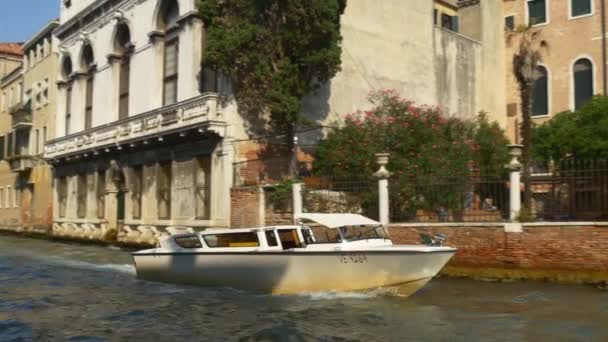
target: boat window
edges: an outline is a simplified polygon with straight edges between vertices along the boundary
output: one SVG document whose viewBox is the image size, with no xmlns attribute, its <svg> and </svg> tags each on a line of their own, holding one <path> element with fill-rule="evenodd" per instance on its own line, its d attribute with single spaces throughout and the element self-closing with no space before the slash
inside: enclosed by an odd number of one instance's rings
<svg viewBox="0 0 608 342">
<path fill-rule="evenodd" d="M 339 228 L 342 235 L 346 241 L 353 241 L 371 239 L 388 239 L 388 235 L 382 226 L 371 227 L 369 226 L 351 226 L 347 227 L 343 227 Z"/>
<path fill-rule="evenodd" d="M 265 233 L 267 242 L 269 247 L 278 246 L 278 242 L 274 231 L 266 231 Z"/>
<path fill-rule="evenodd" d="M 307 244 L 313 244 L 316 242 L 312 232 L 311 229 L 307 228 L 301 229 L 304 240 L 304 242 Z"/>
<path fill-rule="evenodd" d="M 297 231 L 297 229 L 289 229 L 287 230 L 279 230 L 279 238 L 280 238 L 283 249 L 300 248 L 302 247 L 302 244 L 299 238 Z"/>
<path fill-rule="evenodd" d="M 192 235 L 188 236 L 183 236 L 174 238 L 176 244 L 181 247 L 184 248 L 194 249 L 195 248 L 202 248 L 202 245 L 200 239 L 195 235 Z"/>
<path fill-rule="evenodd" d="M 256 232 L 245 232 L 241 233 L 231 233 L 215 234 L 203 235 L 205 242 L 208 246 L 212 248 L 241 247 L 256 247 L 260 246 L 258 237 Z"/>
</svg>

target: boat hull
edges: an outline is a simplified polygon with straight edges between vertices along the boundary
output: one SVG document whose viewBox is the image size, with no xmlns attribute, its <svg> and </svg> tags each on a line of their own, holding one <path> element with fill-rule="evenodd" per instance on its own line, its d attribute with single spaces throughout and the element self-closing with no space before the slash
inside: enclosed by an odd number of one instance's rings
<svg viewBox="0 0 608 342">
<path fill-rule="evenodd" d="M 372 289 L 383 287 L 401 287 L 400 294 L 409 295 L 422 287 L 439 272 L 454 254 L 456 250 L 445 250 L 420 252 L 389 250 L 375 251 L 323 252 L 285 252 L 221 253 L 196 252 L 186 253 L 135 253 L 134 257 L 138 278 L 147 280 L 163 282 L 207 286 L 230 287 L 240 289 L 281 294 L 288 294 L 333 291 L 354 291 Z"/>
</svg>

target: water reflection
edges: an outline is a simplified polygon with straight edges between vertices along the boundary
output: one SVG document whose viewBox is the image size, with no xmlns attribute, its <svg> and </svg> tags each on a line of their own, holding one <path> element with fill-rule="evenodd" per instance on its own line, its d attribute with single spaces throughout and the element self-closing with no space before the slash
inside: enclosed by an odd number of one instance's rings
<svg viewBox="0 0 608 342">
<path fill-rule="evenodd" d="M 255 341 L 281 340 L 298 341 L 320 340 L 333 341 L 520 341 L 550 341 L 561 340 L 608 341 L 608 294 L 589 287 L 531 283 L 494 284 L 452 279 L 436 279 L 416 295 L 407 299 L 386 295 L 381 291 L 358 293 L 327 292 L 287 296 L 262 295 L 227 289 L 186 287 L 135 280 L 129 253 L 113 248 L 57 243 L 0 236 L 0 340 L 51 340 L 96 341 L 114 340 Z"/>
</svg>

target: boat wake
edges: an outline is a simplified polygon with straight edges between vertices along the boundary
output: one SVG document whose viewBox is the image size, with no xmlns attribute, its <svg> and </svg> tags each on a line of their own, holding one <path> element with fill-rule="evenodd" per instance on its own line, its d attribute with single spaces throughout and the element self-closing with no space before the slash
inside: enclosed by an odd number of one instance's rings
<svg viewBox="0 0 608 342">
<path fill-rule="evenodd" d="M 395 287 L 382 287 L 379 288 L 361 291 L 335 291 L 317 292 L 303 293 L 298 295 L 298 296 L 311 298 L 309 299 L 313 300 L 324 300 L 347 299 L 368 299 L 387 296 L 407 297 L 399 293 L 399 289 Z"/>
<path fill-rule="evenodd" d="M 49 262 L 59 265 L 66 266 L 72 268 L 91 270 L 98 271 L 111 271 L 134 275 L 136 271 L 134 266 L 129 264 L 97 264 L 81 261 L 69 260 L 61 258 L 53 258 Z"/>
</svg>

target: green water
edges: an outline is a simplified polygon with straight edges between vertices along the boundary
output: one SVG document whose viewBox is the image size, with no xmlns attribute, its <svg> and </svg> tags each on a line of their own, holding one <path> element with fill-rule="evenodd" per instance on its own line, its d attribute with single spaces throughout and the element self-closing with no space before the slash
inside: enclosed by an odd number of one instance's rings
<svg viewBox="0 0 608 342">
<path fill-rule="evenodd" d="M 116 248 L 59 243 L 0 235 L 0 341 L 320 341 L 608 341 L 608 294 L 591 287 L 533 283 L 496 284 L 454 279 L 436 279 L 414 296 L 407 298 L 382 295 L 378 292 L 354 293 L 323 293 L 283 296 L 260 295 L 228 289 L 187 287 L 136 280 L 129 253 Z"/>
</svg>

